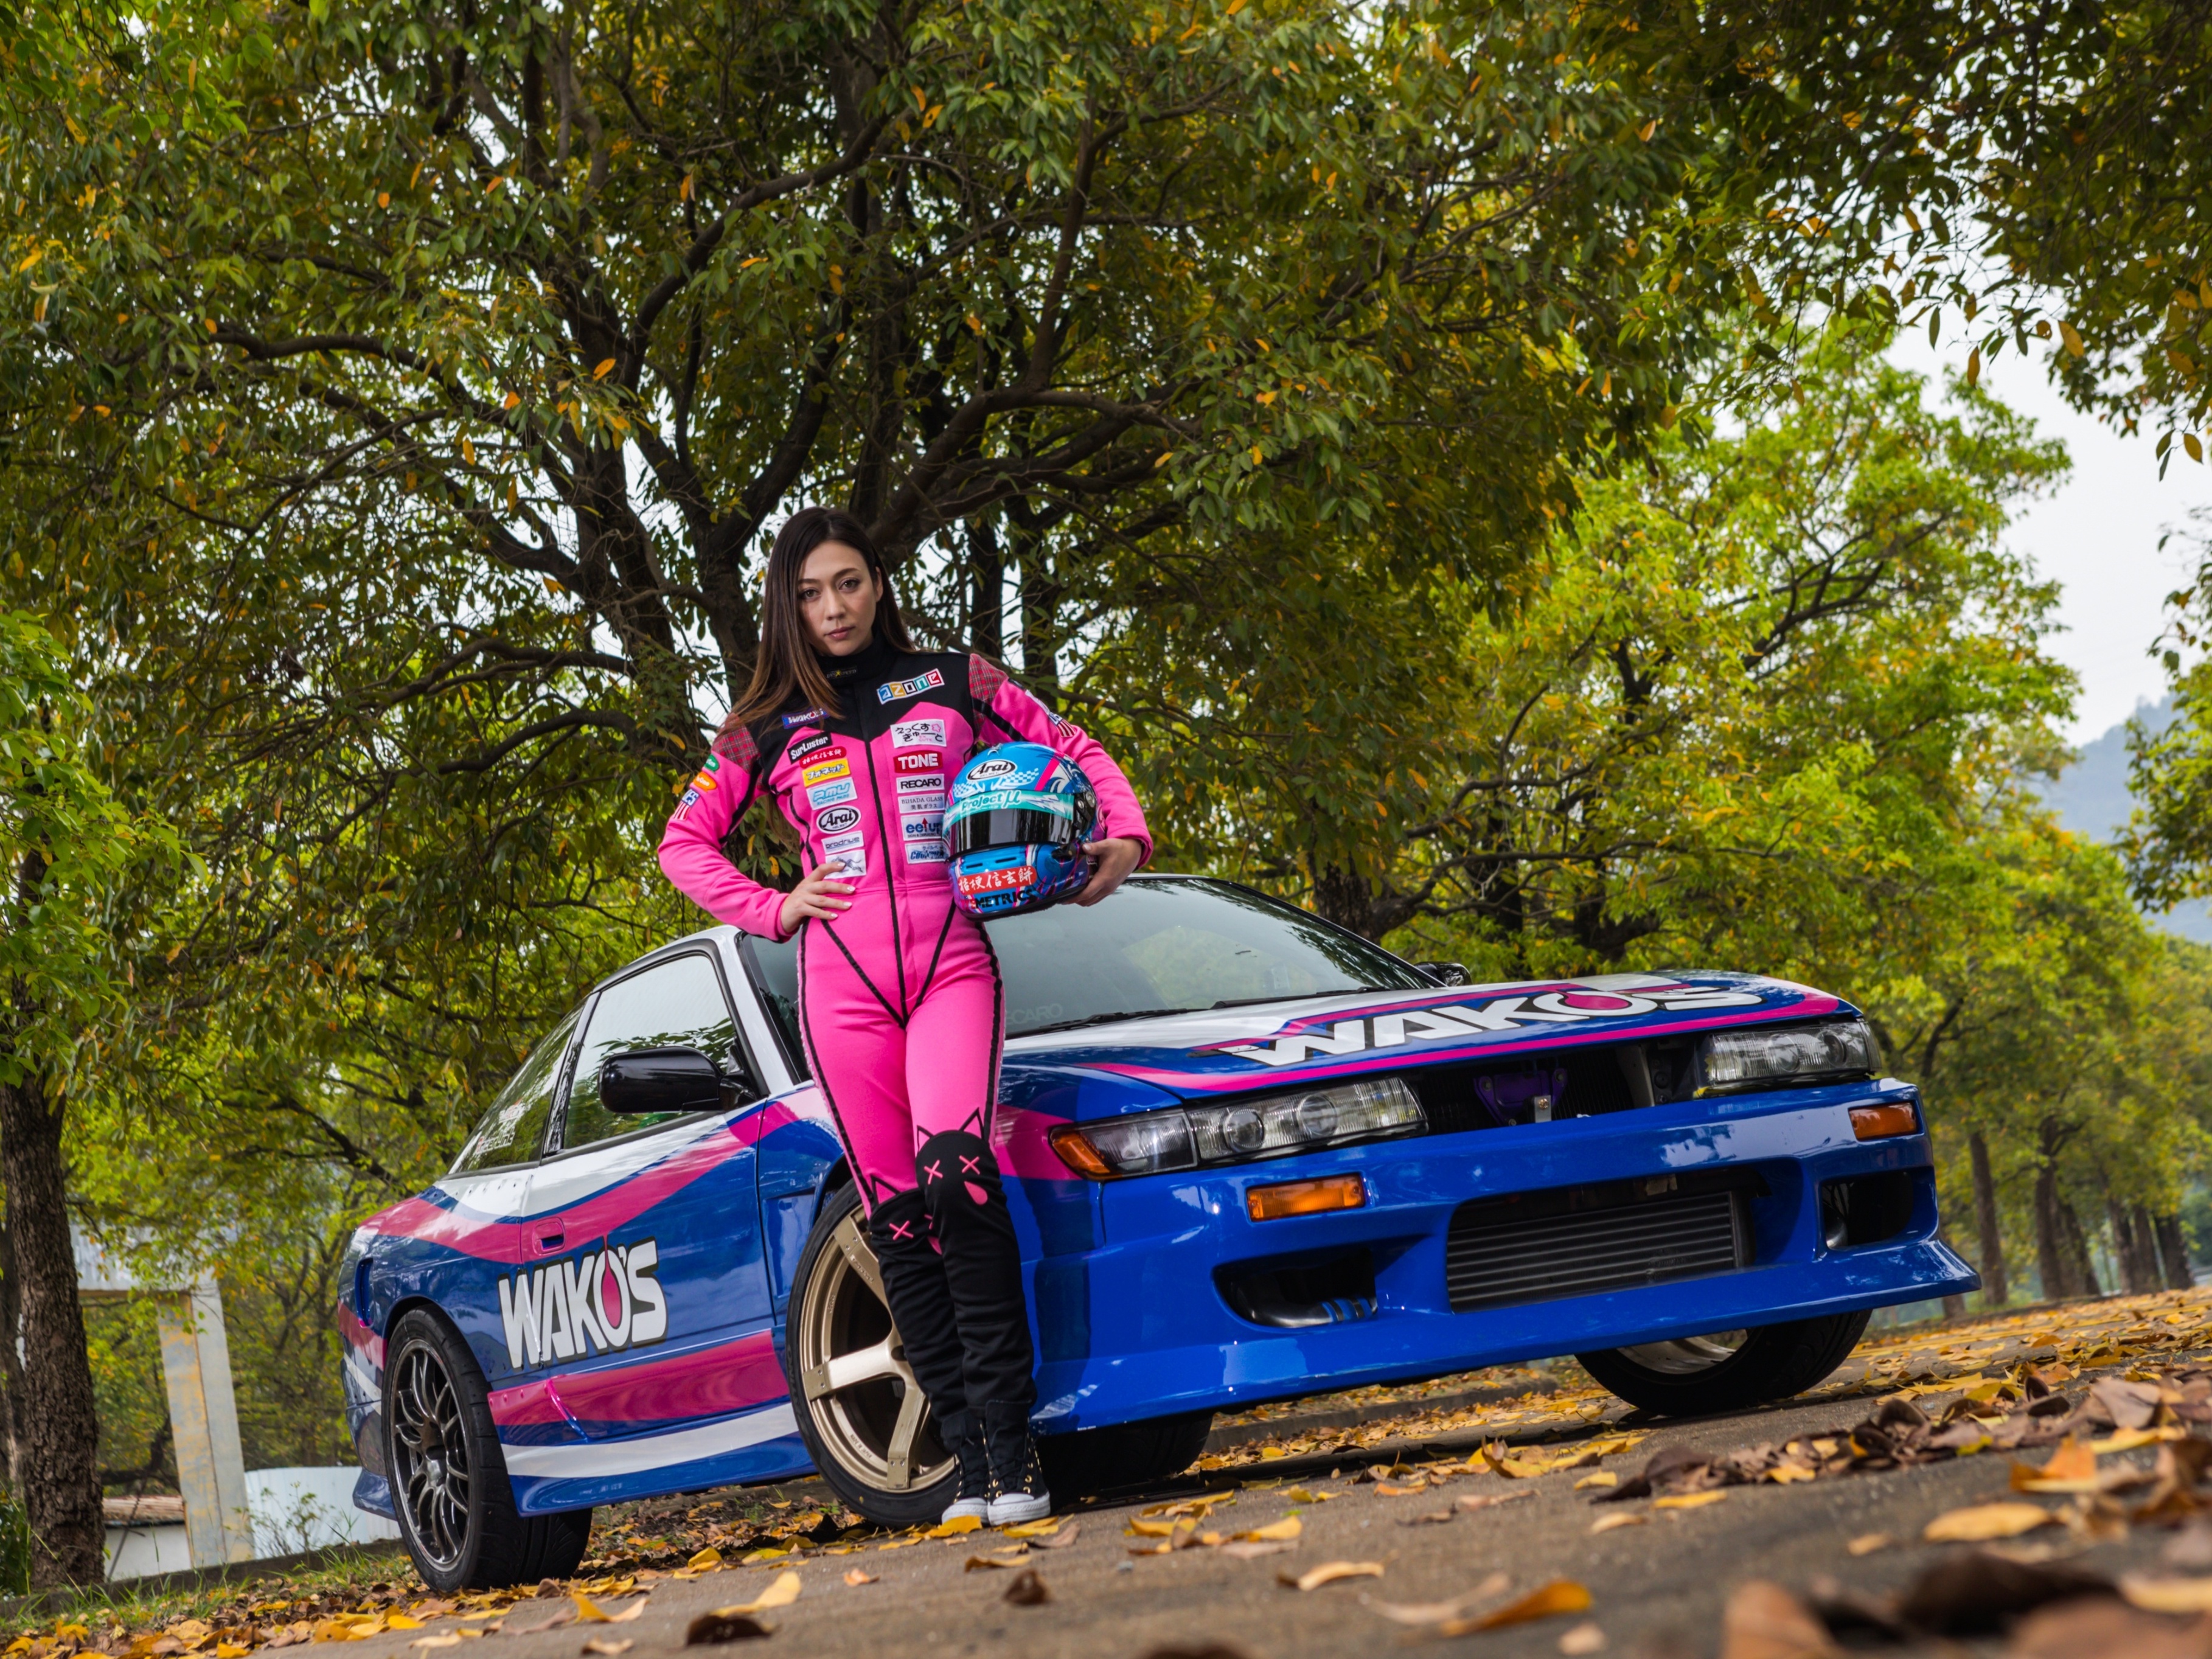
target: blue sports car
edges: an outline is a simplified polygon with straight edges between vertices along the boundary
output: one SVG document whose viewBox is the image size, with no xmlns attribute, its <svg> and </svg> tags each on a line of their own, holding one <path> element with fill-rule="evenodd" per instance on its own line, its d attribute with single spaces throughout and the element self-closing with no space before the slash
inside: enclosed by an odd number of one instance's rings
<svg viewBox="0 0 2212 1659">
<path fill-rule="evenodd" d="M 989 924 L 1005 981 L 1007 1036 L 995 1139 L 1023 1242 L 1041 1376 L 1036 1425 L 1055 1494 L 1157 1477 L 1188 1465 L 1217 1409 L 1572 1352 L 1607 1389 L 1655 1412 L 1711 1411 L 1790 1395 L 1819 1382 L 1849 1352 L 1874 1308 L 1972 1289 L 1975 1275 L 1939 1240 L 1931 1150 L 1914 1088 L 1884 1078 L 1865 1022 L 1838 998 L 1779 980 L 1703 971 L 1473 987 L 1453 964 L 1412 964 L 1312 915 L 1224 881 L 1152 875 L 1091 908 L 1059 908 Z M 353 1240 L 340 1316 L 362 1507 L 397 1518 L 423 1579 L 440 1590 L 566 1574 L 583 1554 L 593 1504 L 818 1472 L 857 1511 L 889 1525 L 935 1517 L 954 1479 L 886 1310 L 852 1185 L 796 1040 L 794 950 L 720 927 L 653 951 L 599 986 L 532 1051 L 436 1186 L 370 1218 Z"/>
</svg>

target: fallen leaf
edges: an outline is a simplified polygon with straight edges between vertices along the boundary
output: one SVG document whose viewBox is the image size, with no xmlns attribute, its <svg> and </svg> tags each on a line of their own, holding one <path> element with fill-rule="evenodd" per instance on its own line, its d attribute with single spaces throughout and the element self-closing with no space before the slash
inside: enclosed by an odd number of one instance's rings
<svg viewBox="0 0 2212 1659">
<path fill-rule="evenodd" d="M 979 1529 L 982 1524 L 981 1518 L 971 1514 L 955 1517 L 926 1531 L 924 1536 L 930 1539 L 948 1538 Z"/>
<path fill-rule="evenodd" d="M 2112 1593 L 2110 1580 L 2062 1560 L 2027 1561 L 1998 1553 L 1994 1548 L 1963 1552 L 1937 1561 L 1916 1577 L 1896 1602 L 1895 1616 L 1914 1629 L 1936 1635 L 1973 1635 L 2001 1629 L 2038 1607 L 2070 1597 Z"/>
<path fill-rule="evenodd" d="M 1448 1523 L 1455 1518 L 1455 1511 L 1448 1508 L 1438 1511 L 1425 1512 L 1414 1516 L 1400 1517 L 1397 1523 L 1402 1526 L 1413 1526 Z"/>
<path fill-rule="evenodd" d="M 799 1573 L 787 1571 L 781 1573 L 758 1598 L 748 1602 L 714 1609 L 715 1616 L 736 1618 L 789 1605 L 797 1600 L 801 1593 L 802 1582 Z"/>
<path fill-rule="evenodd" d="M 1051 1534 L 1062 1524 L 1058 1518 L 1048 1518 L 1039 1521 L 1002 1528 L 1001 1535 L 1009 1539 L 1024 1540 L 1033 1540 Z"/>
<path fill-rule="evenodd" d="M 2166 1613 L 2202 1613 L 2212 1611 L 2212 1577 L 2185 1577 L 2156 1578 L 2127 1574 L 2119 1579 L 2119 1592 L 2128 1602 L 2146 1611 Z"/>
<path fill-rule="evenodd" d="M 2206 1648 L 2192 1626 L 2178 1626 L 2163 1616 L 2145 1613 L 2112 1598 L 2087 1597 L 2069 1600 L 2036 1612 L 2016 1626 L 2006 1651 L 2007 1659 L 2201 1659 Z"/>
<path fill-rule="evenodd" d="M 1561 1636 L 1557 1645 L 1559 1653 L 1569 1656 L 1587 1656 L 1602 1651 L 1607 1645 L 1607 1639 L 1601 1628 L 1593 1621 L 1586 1621 L 1570 1629 Z"/>
<path fill-rule="evenodd" d="M 1011 1570 L 1017 1566 L 1018 1559 L 995 1559 L 988 1557 L 971 1556 L 966 1559 L 963 1567 L 963 1572 L 970 1572 L 980 1570 L 993 1569 L 1003 1569 Z"/>
<path fill-rule="evenodd" d="M 1072 1519 L 1066 1521 L 1054 1532 L 1033 1538 L 1030 1540 L 1034 1549 L 1054 1549 L 1066 1547 L 1075 1542 L 1079 1535 L 1081 1522 Z"/>
<path fill-rule="evenodd" d="M 847 1571 L 842 1581 L 849 1586 L 857 1587 L 879 1581 L 878 1576 L 871 1574 L 858 1567 Z"/>
<path fill-rule="evenodd" d="M 1033 1567 L 1025 1567 L 1009 1583 L 1002 1600 L 1017 1606 L 1036 1606 L 1049 1601 L 1052 1598 L 1044 1581 Z"/>
<path fill-rule="evenodd" d="M 1593 1535 L 1624 1527 L 1648 1524 L 1649 1516 L 1641 1513 L 1618 1511 L 1601 1517 L 1592 1525 L 1590 1532 Z"/>
<path fill-rule="evenodd" d="M 1593 1601 L 1586 1587 L 1573 1580 L 1559 1579 L 1550 1582 L 1512 1602 L 1475 1618 L 1450 1620 L 1438 1626 L 1436 1633 L 1443 1637 L 1455 1637 L 1563 1614 L 1589 1611 Z"/>
<path fill-rule="evenodd" d="M 1848 1553 L 1854 1557 L 1860 1557 L 1875 1553 L 1889 1547 L 1893 1541 L 1889 1534 L 1882 1533 L 1870 1533 L 1853 1538 L 1847 1545 Z"/>
<path fill-rule="evenodd" d="M 1294 1552 L 1298 1547 L 1295 1541 L 1232 1541 L 1220 1546 L 1220 1553 L 1231 1559 L 1249 1559 L 1277 1553 Z"/>
<path fill-rule="evenodd" d="M 1611 1471 L 1597 1471 L 1583 1477 L 1574 1483 L 1574 1489 L 1578 1491 L 1591 1488 L 1608 1488 L 1616 1486 L 1619 1483 L 1619 1474 Z"/>
<path fill-rule="evenodd" d="M 1933 1542 L 1973 1542 L 2017 1536 L 2040 1527 L 2056 1523 L 2059 1517 L 2053 1512 L 2033 1504 L 2000 1502 L 1953 1510 L 1936 1517 L 1923 1528 L 1923 1540 Z"/>
<path fill-rule="evenodd" d="M 1363 1594 L 1361 1602 L 1377 1614 L 1405 1626 L 1422 1626 L 1436 1624 L 1462 1616 L 1469 1607 L 1504 1593 L 1510 1585 L 1510 1576 L 1501 1571 L 1492 1572 L 1475 1589 L 1449 1601 L 1418 1604 L 1402 1604 L 1377 1601 Z"/>
<path fill-rule="evenodd" d="M 696 1616 L 686 1629 L 685 1645 L 718 1644 L 771 1635 L 772 1628 L 749 1616 L 712 1612 Z"/>
<path fill-rule="evenodd" d="M 511 1617 L 505 1623 L 505 1633 L 514 1635 L 533 1634 L 574 1622 L 577 1618 L 577 1611 L 573 1602 L 563 1602 L 537 1620 L 518 1622 Z"/>
<path fill-rule="evenodd" d="M 1234 1539 L 1241 1541 L 1273 1542 L 1295 1540 L 1302 1534 L 1303 1526 L 1299 1517 L 1291 1516 L 1267 1525 L 1233 1534 Z"/>
<path fill-rule="evenodd" d="M 410 1649 L 425 1650 L 438 1649 L 457 1645 L 464 1639 L 461 1632 L 457 1632 L 417 1638 L 408 1644 Z"/>
<path fill-rule="evenodd" d="M 1337 1494 L 1331 1492 L 1312 1491 L 1302 1486 L 1291 1486 L 1285 1491 L 1285 1495 L 1290 1501 L 1301 1504 L 1314 1504 L 1333 1500 Z"/>
<path fill-rule="evenodd" d="M 1729 1495 L 1725 1490 L 1715 1490 L 1688 1494 L 1664 1497 L 1656 1499 L 1653 1508 L 1662 1510 L 1687 1510 L 1703 1507 L 1724 1500 Z"/>
<path fill-rule="evenodd" d="M 686 1562 L 687 1570 L 694 1571 L 702 1571 L 722 1564 L 722 1558 L 718 1549 L 711 1546 L 701 1549 Z"/>
<path fill-rule="evenodd" d="M 403 1613 L 393 1612 L 386 1615 L 387 1628 L 397 1630 L 423 1629 L 423 1621 Z"/>
<path fill-rule="evenodd" d="M 1509 1493 L 1492 1495 L 1463 1495 L 1455 1500 L 1455 1507 L 1463 1512 L 1470 1512 L 1527 1499 L 1533 1499 L 1536 1495 L 1534 1490 L 1523 1488 Z"/>
<path fill-rule="evenodd" d="M 2174 1425 L 2161 1428 L 2122 1428 L 2107 1438 L 2091 1442 L 2091 1450 L 2100 1455 L 2122 1452 L 2150 1444 L 2187 1438 L 2188 1431 L 2185 1425 Z"/>
<path fill-rule="evenodd" d="M 1353 1577 L 1381 1577 L 1385 1571 L 1382 1563 L 1376 1562 L 1334 1561 L 1319 1565 L 1301 1575 L 1279 1574 L 1279 1583 L 1308 1592 L 1334 1582 Z"/>
<path fill-rule="evenodd" d="M 1826 1626 L 1793 1593 L 1770 1581 L 1753 1580 L 1740 1585 L 1729 1597 L 1723 1613 L 1721 1659 L 1838 1659 L 1840 1651 Z"/>
<path fill-rule="evenodd" d="M 632 1638 L 593 1638 L 585 1643 L 582 1650 L 584 1654 L 612 1656 L 625 1653 L 635 1644 Z"/>
</svg>

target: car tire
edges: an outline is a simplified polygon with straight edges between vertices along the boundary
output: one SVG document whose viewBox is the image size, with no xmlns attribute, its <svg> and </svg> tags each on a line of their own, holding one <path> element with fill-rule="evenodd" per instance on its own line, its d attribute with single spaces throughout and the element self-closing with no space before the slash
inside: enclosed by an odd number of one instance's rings
<svg viewBox="0 0 2212 1659">
<path fill-rule="evenodd" d="M 1069 1433 L 1038 1436 L 1036 1444 L 1040 1461 L 1055 1503 L 1112 1489 L 1156 1482 L 1184 1472 L 1202 1452 L 1211 1427 L 1213 1413 L 1207 1410 Z"/>
<path fill-rule="evenodd" d="M 492 1589 L 573 1574 L 584 1555 L 591 1533 L 590 1508 L 532 1516 L 519 1515 L 489 1407 L 485 1381 L 468 1346 L 446 1322 L 425 1308 L 404 1312 L 386 1337 L 383 1407 L 391 1492 L 403 1540 L 422 1582 L 435 1594 Z"/>
<path fill-rule="evenodd" d="M 1868 1325 L 1871 1313 L 1864 1311 L 1802 1320 L 1751 1329 L 1579 1354 L 1577 1358 L 1601 1385 L 1632 1405 L 1661 1415 L 1696 1415 L 1737 1410 L 1790 1397 L 1820 1383 L 1848 1356 Z"/>
<path fill-rule="evenodd" d="M 927 1400 L 915 1384 L 887 1306 L 856 1188 L 847 1185 L 825 1197 L 799 1261 L 785 1320 L 782 1361 L 799 1430 L 817 1471 L 847 1505 L 878 1525 L 899 1528 L 937 1521 L 957 1493 L 957 1467 L 936 1437 Z"/>
</svg>

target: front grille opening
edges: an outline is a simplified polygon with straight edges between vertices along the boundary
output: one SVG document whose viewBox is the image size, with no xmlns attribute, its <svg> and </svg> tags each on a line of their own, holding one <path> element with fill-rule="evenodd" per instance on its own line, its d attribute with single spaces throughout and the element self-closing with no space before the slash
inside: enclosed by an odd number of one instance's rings
<svg viewBox="0 0 2212 1659">
<path fill-rule="evenodd" d="M 1748 1200 L 1765 1188 L 1757 1175 L 1731 1171 L 1692 1175 L 1668 1175 L 1472 1200 L 1455 1211 L 1447 1237 L 1445 1269 L 1449 1304 L 1455 1312 L 1542 1302 L 1723 1273 L 1749 1267 L 1753 1256 Z"/>
<path fill-rule="evenodd" d="M 1419 1096 L 1433 1134 L 1620 1112 L 1684 1097 L 1692 1087 L 1689 1043 L 1679 1041 L 1562 1048 L 1501 1061 L 1422 1067 L 1402 1074 Z"/>
<path fill-rule="evenodd" d="M 1891 1170 L 1820 1182 L 1820 1197 L 1824 1242 L 1830 1250 L 1882 1243 L 1899 1236 L 1910 1225 L 1914 1208 L 1914 1185 L 1910 1171 Z"/>
<path fill-rule="evenodd" d="M 1374 1318 L 1377 1307 L 1374 1261 L 1370 1251 L 1364 1248 L 1323 1261 L 1293 1265 L 1258 1263 L 1226 1266 L 1217 1270 L 1217 1283 L 1225 1302 L 1239 1316 L 1254 1323 L 1283 1328 L 1304 1328 Z"/>
</svg>

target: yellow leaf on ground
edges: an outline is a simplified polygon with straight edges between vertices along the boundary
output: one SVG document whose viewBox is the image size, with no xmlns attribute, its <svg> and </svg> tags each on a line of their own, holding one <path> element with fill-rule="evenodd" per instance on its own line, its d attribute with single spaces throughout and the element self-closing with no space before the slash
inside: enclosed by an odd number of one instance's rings
<svg viewBox="0 0 2212 1659">
<path fill-rule="evenodd" d="M 1291 1486 L 1285 1491 L 1285 1495 L 1290 1501 L 1301 1504 L 1314 1504 L 1332 1500 L 1337 1494 L 1331 1492 L 1312 1491 L 1302 1486 Z"/>
<path fill-rule="evenodd" d="M 878 1582 L 878 1576 L 871 1574 L 858 1567 L 848 1570 L 842 1580 L 849 1586 L 857 1587 Z"/>
<path fill-rule="evenodd" d="M 2145 1445 L 2188 1438 L 2188 1431 L 2185 1425 L 2174 1425 L 2162 1428 L 2120 1429 L 2109 1437 L 2090 1443 L 2090 1449 L 2100 1455 L 2130 1450 Z"/>
<path fill-rule="evenodd" d="M 1061 1522 L 1056 1517 L 1010 1527 L 1002 1529 L 1002 1535 L 1011 1539 L 1025 1539 L 1049 1535 L 1057 1530 Z"/>
<path fill-rule="evenodd" d="M 1236 1538 L 1242 1540 L 1266 1542 L 1285 1541 L 1299 1538 L 1304 1527 L 1299 1517 L 1292 1516 L 1267 1525 L 1232 1534 Z"/>
<path fill-rule="evenodd" d="M 2197 1614 L 2212 1612 L 2212 1577 L 2181 1578 L 2153 1578 L 2127 1574 L 2119 1580 L 2120 1593 L 2132 1605 L 2148 1611 L 2163 1613 Z"/>
<path fill-rule="evenodd" d="M 1171 1535 L 1177 1523 L 1171 1520 L 1160 1520 L 1155 1521 L 1132 1517 L 1125 1528 L 1125 1535 L 1152 1537 L 1166 1537 Z"/>
<path fill-rule="evenodd" d="M 387 1615 L 387 1627 L 395 1630 L 421 1629 L 424 1627 L 424 1621 L 402 1613 L 394 1612 Z"/>
<path fill-rule="evenodd" d="M 1451 1638 L 1562 1614 L 1587 1612 L 1593 1601 L 1587 1587 L 1574 1580 L 1560 1579 L 1550 1582 L 1516 1601 L 1486 1613 L 1468 1619 L 1451 1620 L 1437 1627 L 1437 1635 Z"/>
<path fill-rule="evenodd" d="M 578 1622 L 607 1622 L 610 1617 L 581 1591 L 571 1593 L 577 1610 Z"/>
<path fill-rule="evenodd" d="M 1687 1510 L 1703 1507 L 1724 1500 L 1729 1495 L 1724 1489 L 1661 1498 L 1655 1501 L 1653 1508 L 1662 1510 Z"/>
<path fill-rule="evenodd" d="M 981 1517 L 971 1515 L 957 1516 L 928 1530 L 924 1536 L 932 1539 L 948 1538 L 979 1529 L 982 1524 Z"/>
<path fill-rule="evenodd" d="M 1797 1465 L 1784 1463 L 1778 1465 L 1765 1473 L 1765 1480 L 1778 1484 L 1787 1484 L 1808 1481 L 1817 1479 L 1816 1471 Z"/>
<path fill-rule="evenodd" d="M 1624 1527 L 1646 1524 L 1649 1519 L 1647 1516 L 1638 1513 L 1620 1511 L 1601 1517 L 1592 1525 L 1590 1531 L 1593 1535 Z"/>
<path fill-rule="evenodd" d="M 1853 1538 L 1847 1546 L 1848 1553 L 1856 1558 L 1877 1552 L 1890 1546 L 1893 1540 L 1889 1534 L 1880 1533 L 1870 1533 Z"/>
<path fill-rule="evenodd" d="M 421 1638 L 408 1644 L 411 1649 L 421 1650 L 441 1649 L 459 1645 L 465 1635 L 481 1635 L 478 1632 L 457 1632 Z"/>
<path fill-rule="evenodd" d="M 749 1602 L 714 1609 L 717 1618 L 744 1616 L 789 1605 L 799 1598 L 803 1584 L 798 1572 L 787 1571 L 781 1573 L 759 1597 Z M 975 1517 L 960 1517 L 972 1521 Z"/>
<path fill-rule="evenodd" d="M 1933 1519 L 1923 1531 L 1923 1540 L 1935 1542 L 1971 1542 L 2010 1538 L 2057 1522 L 2057 1516 L 2051 1511 L 2033 1504 L 1998 1502 L 1951 1510 Z"/>
<path fill-rule="evenodd" d="M 1279 1574 L 1279 1583 L 1308 1592 L 1334 1582 L 1356 1577 L 1381 1577 L 1384 1572 L 1383 1565 L 1378 1562 L 1334 1561 L 1319 1565 L 1301 1575 Z"/>
<path fill-rule="evenodd" d="M 721 1565 L 722 1558 L 718 1549 L 711 1546 L 702 1549 L 686 1562 L 687 1569 L 693 1571 L 701 1571 Z"/>
<path fill-rule="evenodd" d="M 1578 1491 L 1591 1488 L 1609 1488 L 1617 1486 L 1619 1483 L 1619 1474 L 1610 1471 L 1598 1471 L 1585 1476 L 1575 1482 L 1574 1489 Z"/>
</svg>

